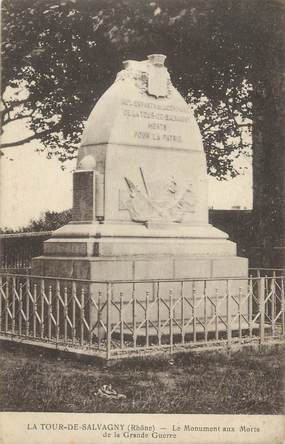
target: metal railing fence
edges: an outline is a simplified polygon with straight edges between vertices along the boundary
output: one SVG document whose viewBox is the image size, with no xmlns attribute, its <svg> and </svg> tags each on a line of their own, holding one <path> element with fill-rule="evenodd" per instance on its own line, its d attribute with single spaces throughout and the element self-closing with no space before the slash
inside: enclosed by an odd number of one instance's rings
<svg viewBox="0 0 285 444">
<path fill-rule="evenodd" d="M 44 241 L 50 238 L 53 233 L 49 231 L 44 232 L 29 232 L 6 234 L 0 234 L 0 270 L 8 269 L 6 270 L 18 269 L 18 273 L 28 273 L 31 266 L 32 257 L 43 255 L 43 249 Z"/>
<path fill-rule="evenodd" d="M 284 276 L 259 277 L 222 279 L 204 279 L 121 281 L 94 281 L 62 279 L 2 273 L 0 277 L 0 337 L 30 343 L 110 358 L 130 356 L 134 354 L 151 354 L 166 350 L 171 353 L 189 348 L 225 347 L 229 350 L 237 344 L 241 346 L 253 343 L 263 344 L 269 341 L 283 340 L 285 327 L 284 304 Z"/>
</svg>

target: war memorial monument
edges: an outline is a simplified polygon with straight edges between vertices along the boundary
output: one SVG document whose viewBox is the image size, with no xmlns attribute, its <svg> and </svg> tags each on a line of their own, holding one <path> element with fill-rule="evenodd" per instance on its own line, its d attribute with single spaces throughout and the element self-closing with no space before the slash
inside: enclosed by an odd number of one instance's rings
<svg viewBox="0 0 285 444">
<path fill-rule="evenodd" d="M 87 121 L 78 154 L 77 167 L 73 174 L 73 221 L 55 231 L 51 239 L 44 243 L 44 255 L 33 259 L 32 275 L 48 276 L 96 281 L 142 281 L 146 289 L 149 280 L 161 280 L 166 292 L 171 287 L 175 297 L 175 280 L 213 278 L 245 278 L 246 285 L 248 270 L 247 258 L 237 257 L 235 243 L 227 239 L 228 235 L 208 223 L 207 175 L 206 158 L 198 125 L 188 105 L 172 84 L 168 71 L 164 64 L 166 56 L 159 54 L 153 54 L 143 61 L 127 60 L 115 81 L 96 104 Z M 131 291 L 131 283 L 125 282 L 124 292 Z M 90 290 L 94 292 L 99 284 L 90 283 Z M 247 312 L 246 302 L 242 311 Z"/>
</svg>

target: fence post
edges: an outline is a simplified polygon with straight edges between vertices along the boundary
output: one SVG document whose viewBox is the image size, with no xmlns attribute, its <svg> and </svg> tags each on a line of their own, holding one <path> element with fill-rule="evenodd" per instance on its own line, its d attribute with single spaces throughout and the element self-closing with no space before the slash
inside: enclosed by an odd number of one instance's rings
<svg viewBox="0 0 285 444">
<path fill-rule="evenodd" d="M 170 308 L 169 310 L 170 314 L 169 325 L 170 343 L 170 352 L 172 355 L 173 351 L 173 291 L 171 288 L 169 291 L 169 304 Z"/>
<path fill-rule="evenodd" d="M 107 286 L 107 359 L 110 359 L 111 353 L 111 309 L 112 289 L 112 284 L 108 283 Z"/>
<path fill-rule="evenodd" d="M 275 333 L 275 329 L 276 305 L 276 273 L 274 270 L 271 279 L 271 284 L 270 288 L 271 294 L 271 318 L 272 334 L 274 337 Z"/>
<path fill-rule="evenodd" d="M 99 289 L 98 294 L 98 301 L 97 305 L 98 309 L 97 314 L 97 331 L 98 345 L 98 349 L 100 349 L 100 345 L 102 338 L 102 332 L 101 315 L 101 292 Z"/>
<path fill-rule="evenodd" d="M 16 332 L 15 331 L 15 305 L 16 301 L 15 297 L 16 287 L 16 279 L 14 276 L 12 279 L 12 333 Z"/>
<path fill-rule="evenodd" d="M 23 292 L 22 288 L 22 284 L 20 281 L 19 288 L 19 301 L 18 318 L 18 323 L 19 333 L 20 337 L 22 333 L 22 311 L 23 307 L 22 306 Z M 1 314 L 0 312 L 0 316 L 1 318 Z M 1 299 L 1 295 L 0 297 Z M 0 311 L 1 313 L 1 309 Z M 1 331 L 1 327 L 0 329 Z"/>
<path fill-rule="evenodd" d="M 258 285 L 258 297 L 260 316 L 260 327 L 259 331 L 260 341 L 260 346 L 264 343 L 265 323 L 265 279 L 266 278 L 263 277 L 259 278 L 257 283 Z"/>
<path fill-rule="evenodd" d="M 52 287 L 53 286 L 49 285 L 48 292 L 48 339 L 51 340 L 52 338 L 52 317 L 51 319 L 52 313 Z"/>
<path fill-rule="evenodd" d="M 64 339 L 66 343 L 68 339 L 68 326 L 67 322 L 68 310 L 68 299 L 67 286 L 65 286 L 64 289 Z M 83 345 L 83 337 L 84 333 L 83 328 L 84 308 L 84 289 L 82 289 L 81 292 L 81 299 L 80 304 L 81 302 L 80 315 L 80 344 Z"/>
<path fill-rule="evenodd" d="M 119 312 L 120 318 L 120 348 L 123 349 L 124 347 L 124 320 L 123 316 L 124 298 L 123 292 L 120 292 L 120 314 Z"/>
<path fill-rule="evenodd" d="M 44 279 L 41 279 L 40 288 L 40 292 L 41 310 L 41 332 L 40 332 L 42 340 L 44 337 L 44 330 L 45 326 L 44 317 L 44 307 L 45 301 L 44 297 L 45 289 L 45 284 Z"/>
<path fill-rule="evenodd" d="M 55 294 L 56 298 L 56 339 L 57 343 L 59 340 L 59 336 L 60 320 L 60 307 L 59 303 L 60 291 L 60 284 L 59 280 L 56 280 L 56 290 Z"/>
<path fill-rule="evenodd" d="M 181 297 L 181 343 L 184 344 L 185 342 L 185 303 L 183 287 L 183 281 L 181 281 L 181 293 L 180 291 Z"/>
<path fill-rule="evenodd" d="M 284 335 L 285 327 L 285 302 L 284 285 L 284 279 L 285 278 L 281 277 L 281 334 Z"/>
<path fill-rule="evenodd" d="M 206 343 L 208 340 L 208 318 L 207 301 L 208 303 L 207 294 L 207 282 L 208 281 L 204 280 L 203 285 L 203 293 L 204 311 L 204 338 Z"/>
<path fill-rule="evenodd" d="M 192 311 L 193 317 L 193 342 L 196 342 L 197 338 L 196 323 L 196 292 L 195 281 L 192 281 L 192 295 L 193 307 Z"/>
<path fill-rule="evenodd" d="M 232 309 L 230 289 L 230 283 L 228 279 L 227 281 L 227 290 L 226 288 L 227 294 L 227 340 L 228 350 L 229 352 L 231 348 L 232 336 L 232 330 L 231 326 L 232 316 Z"/>
<path fill-rule="evenodd" d="M 249 287 L 247 291 L 249 292 L 248 307 L 248 313 L 249 331 L 249 337 L 252 338 L 252 327 L 253 309 L 253 291 L 252 276 L 250 276 L 249 281 Z"/>
<path fill-rule="evenodd" d="M 7 276 L 6 292 L 5 307 L 5 331 L 7 334 L 8 330 L 8 319 L 9 302 L 9 292 L 10 278 L 11 277 Z"/>
<path fill-rule="evenodd" d="M 146 347 L 149 347 L 149 291 L 146 291 L 145 302 L 145 322 L 146 340 Z"/>
<path fill-rule="evenodd" d="M 218 302 L 219 304 L 218 297 L 218 288 L 216 288 L 215 291 L 215 305 L 214 309 L 215 317 L 215 338 L 218 342 L 219 336 L 219 327 L 218 320 L 219 322 L 218 315 Z"/>
<path fill-rule="evenodd" d="M 30 324 L 30 289 L 31 285 L 29 277 L 27 277 L 26 282 L 26 336 L 29 336 Z"/>
<path fill-rule="evenodd" d="M 35 339 L 36 335 L 36 323 L 37 317 L 36 319 L 37 309 L 37 284 L 34 284 L 33 287 L 33 336 Z"/>
<path fill-rule="evenodd" d="M 159 282 L 157 282 L 157 316 L 158 334 L 158 344 L 160 347 L 161 343 L 161 335 L 162 337 L 161 330 L 161 306 L 160 295 L 160 291 Z"/>
<path fill-rule="evenodd" d="M 85 292 L 84 288 L 81 289 L 80 308 L 80 345 L 82 346 L 84 343 L 84 325 L 85 311 L 84 306 L 85 308 Z M 65 339 L 67 342 L 67 288 L 65 287 L 64 293 L 65 313 L 65 328 L 64 326 L 65 332 Z"/>
<path fill-rule="evenodd" d="M 76 283 L 74 280 L 72 283 L 72 344 L 76 343 L 75 342 L 76 332 L 76 305 L 75 303 L 77 291 Z"/>
<path fill-rule="evenodd" d="M 2 329 L 2 291 L 4 292 L 3 282 L 3 278 L 4 277 L 0 276 L 0 332 Z"/>
<path fill-rule="evenodd" d="M 133 345 L 135 349 L 136 347 L 136 298 L 135 287 L 135 283 L 133 283 L 132 292 L 132 301 L 133 299 L 132 309 L 133 327 Z"/>
</svg>

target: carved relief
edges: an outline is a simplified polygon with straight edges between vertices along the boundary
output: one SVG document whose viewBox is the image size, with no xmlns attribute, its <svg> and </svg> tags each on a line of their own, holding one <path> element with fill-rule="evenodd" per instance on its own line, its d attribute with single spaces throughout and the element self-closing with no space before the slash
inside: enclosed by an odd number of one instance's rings
<svg viewBox="0 0 285 444">
<path fill-rule="evenodd" d="M 195 198 L 192 189 L 192 185 L 190 182 L 183 186 L 179 186 L 173 177 L 166 183 L 162 181 L 155 181 L 147 185 L 141 167 L 140 169 L 143 185 L 143 190 L 134 184 L 129 178 L 125 177 L 128 193 L 128 197 L 124 203 L 124 207 L 128 210 L 132 220 L 136 222 L 146 223 L 152 221 L 181 222 L 185 213 L 193 213 L 195 210 Z"/>
<path fill-rule="evenodd" d="M 144 61 L 129 60 L 124 62 L 124 70 L 120 71 L 116 77 L 116 81 L 132 80 L 137 88 L 138 88 L 141 94 L 147 94 L 156 97 L 168 97 L 174 88 L 171 82 L 169 73 L 164 65 L 165 56 L 158 54 L 156 54 L 148 57 L 148 60 Z"/>
</svg>

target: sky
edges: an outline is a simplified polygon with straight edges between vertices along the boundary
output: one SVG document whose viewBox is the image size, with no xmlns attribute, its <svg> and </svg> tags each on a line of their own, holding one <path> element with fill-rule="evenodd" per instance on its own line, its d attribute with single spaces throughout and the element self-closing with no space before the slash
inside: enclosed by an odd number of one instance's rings
<svg viewBox="0 0 285 444">
<path fill-rule="evenodd" d="M 36 152 L 36 148 L 40 145 L 34 141 L 22 146 L 4 149 L 5 155 L 0 158 L 0 228 L 7 227 L 13 229 L 27 225 L 31 219 L 38 218 L 45 210 L 61 211 L 72 207 L 72 172 L 75 168 L 76 160 L 65 162 L 65 171 L 62 171 L 60 162 L 56 158 L 48 159 L 46 152 Z M 252 203 L 252 183 L 250 159 L 240 159 L 240 163 L 248 166 L 246 173 L 232 180 L 220 182 L 208 176 L 209 196 L 209 206 L 218 209 L 229 209 L 234 206 L 251 209 Z M 16 131 L 11 126 L 9 133 L 2 137 L 2 141 L 9 141 L 19 136 L 23 138 L 24 127 L 16 126 Z"/>
</svg>

